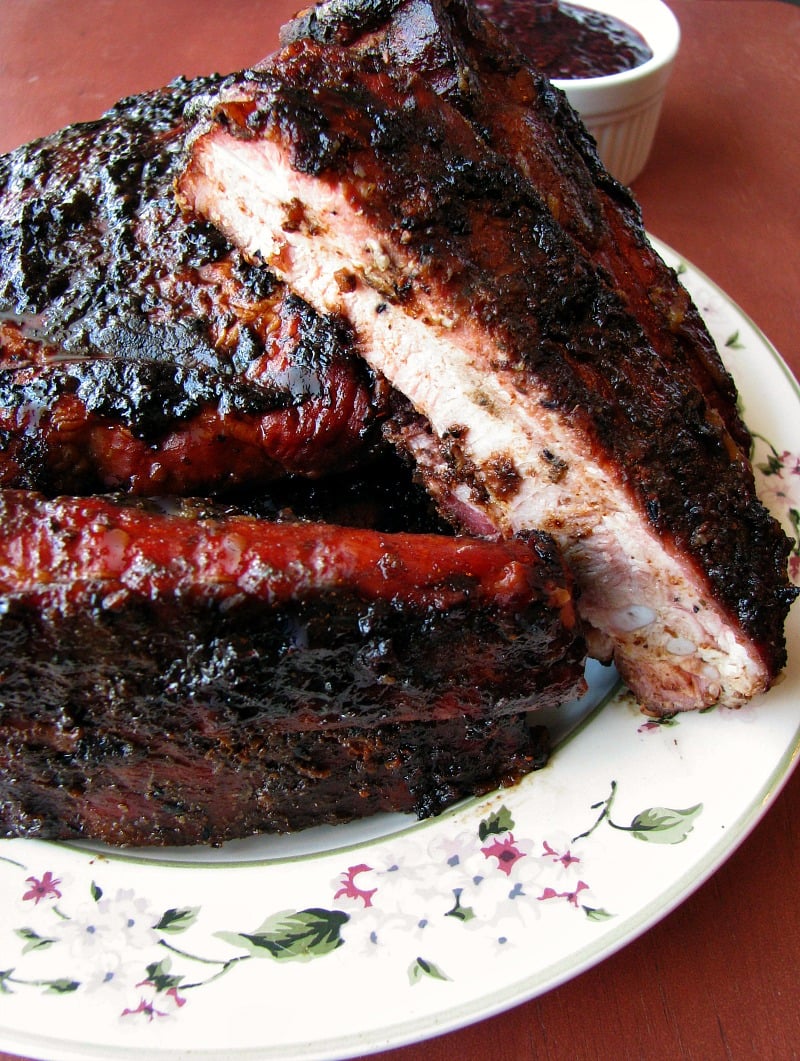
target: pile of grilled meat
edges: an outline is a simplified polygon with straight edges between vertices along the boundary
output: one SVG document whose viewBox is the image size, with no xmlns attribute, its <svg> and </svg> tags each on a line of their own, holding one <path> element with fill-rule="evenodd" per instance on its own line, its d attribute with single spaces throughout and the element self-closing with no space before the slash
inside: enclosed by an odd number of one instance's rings
<svg viewBox="0 0 800 1061">
<path fill-rule="evenodd" d="M 795 592 L 786 575 L 789 542 L 757 498 L 734 386 L 688 294 L 647 242 L 636 203 L 601 167 L 593 143 L 566 101 L 467 0 L 326 0 L 286 25 L 280 51 L 244 74 L 187 81 L 122 101 L 98 121 L 69 128 L 0 158 L 0 833 L 142 845 L 209 842 L 398 810 L 431 815 L 461 797 L 513 782 L 548 759 L 547 737 L 534 713 L 581 695 L 586 654 L 615 664 L 646 710 L 657 714 L 743 702 L 769 688 L 785 663 L 784 621 Z"/>
</svg>

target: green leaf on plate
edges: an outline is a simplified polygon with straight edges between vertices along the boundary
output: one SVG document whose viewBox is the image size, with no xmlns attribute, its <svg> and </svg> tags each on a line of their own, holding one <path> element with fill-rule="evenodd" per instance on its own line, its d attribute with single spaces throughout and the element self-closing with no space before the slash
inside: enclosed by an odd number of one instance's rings
<svg viewBox="0 0 800 1061">
<path fill-rule="evenodd" d="M 46 982 L 46 993 L 51 994 L 66 994 L 76 991 L 80 986 L 80 982 L 66 979 L 58 979 Z"/>
<path fill-rule="evenodd" d="M 253 957 L 272 958 L 276 960 L 309 960 L 332 952 L 344 943 L 340 933 L 341 928 L 349 919 L 349 915 L 343 912 L 315 908 L 298 911 L 283 911 L 270 916 L 254 933 L 215 932 L 218 938 L 244 949 Z"/>
<path fill-rule="evenodd" d="M 32 929 L 27 927 L 25 927 L 15 930 L 15 934 L 22 939 L 26 941 L 21 953 L 23 954 L 36 950 L 47 949 L 55 943 L 58 939 L 41 936 Z"/>
<path fill-rule="evenodd" d="M 413 985 L 417 984 L 424 978 L 429 978 L 444 981 L 451 979 L 434 963 L 418 956 L 408 969 L 409 982 Z"/>
<path fill-rule="evenodd" d="M 764 476 L 779 475 L 783 472 L 783 463 L 779 456 L 775 454 L 767 454 L 767 460 L 757 464 L 758 469 Z"/>
<path fill-rule="evenodd" d="M 461 899 L 462 889 L 458 888 L 453 890 L 455 901 L 454 906 L 443 915 L 453 917 L 463 922 L 467 922 L 472 920 L 476 917 L 473 908 L 462 906 Z"/>
<path fill-rule="evenodd" d="M 481 821 L 478 833 L 480 841 L 484 841 L 489 835 L 497 835 L 514 829 L 514 821 L 508 809 L 503 805 L 496 813 Z"/>
<path fill-rule="evenodd" d="M 725 342 L 725 347 L 733 349 L 743 349 L 743 344 L 740 339 L 739 331 L 735 330 Z"/>
<path fill-rule="evenodd" d="M 151 963 L 147 965 L 146 970 L 147 974 L 146 981 L 154 987 L 159 992 L 164 992 L 179 986 L 184 978 L 182 975 L 175 976 L 170 973 L 171 965 L 171 961 L 168 957 L 157 962 Z"/>
<path fill-rule="evenodd" d="M 589 921 L 600 922 L 613 918 L 615 915 L 602 908 L 592 908 L 584 905 L 582 908 L 586 916 Z"/>
<path fill-rule="evenodd" d="M 630 830 L 638 840 L 663 844 L 676 844 L 684 841 L 693 828 L 694 821 L 702 811 L 703 805 L 701 803 L 689 808 L 679 809 L 656 807 L 645 810 L 636 816 L 631 823 Z"/>
<path fill-rule="evenodd" d="M 90 890 L 92 898 L 95 902 L 99 901 L 102 897 L 103 893 L 102 889 L 95 883 L 97 882 L 92 881 L 90 886 Z"/>
<path fill-rule="evenodd" d="M 187 908 L 171 908 L 164 913 L 158 923 L 154 926 L 156 930 L 173 933 L 178 933 L 184 931 L 188 928 L 196 921 L 200 907 L 189 907 Z"/>
</svg>

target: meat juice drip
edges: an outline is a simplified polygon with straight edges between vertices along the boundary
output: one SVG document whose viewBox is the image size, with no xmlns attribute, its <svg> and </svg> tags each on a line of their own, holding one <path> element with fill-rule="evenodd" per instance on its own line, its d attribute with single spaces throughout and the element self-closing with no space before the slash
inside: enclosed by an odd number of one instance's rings
<svg viewBox="0 0 800 1061">
<path fill-rule="evenodd" d="M 572 79 L 604 76 L 629 70 L 641 65 L 652 57 L 652 51 L 638 32 L 616 17 L 557 0 L 477 0 L 477 5 L 496 25 L 510 36 L 533 63 L 552 79 Z"/>
</svg>

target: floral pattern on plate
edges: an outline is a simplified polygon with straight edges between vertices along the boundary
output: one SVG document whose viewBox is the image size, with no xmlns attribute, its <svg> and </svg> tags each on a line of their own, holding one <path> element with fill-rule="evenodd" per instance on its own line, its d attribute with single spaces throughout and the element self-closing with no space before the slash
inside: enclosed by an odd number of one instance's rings
<svg viewBox="0 0 800 1061">
<path fill-rule="evenodd" d="M 179 1014 L 190 996 L 251 958 L 280 962 L 307 961 L 328 955 L 346 945 L 367 958 L 387 949 L 403 954 L 410 985 L 426 978 L 449 980 L 458 977 L 439 945 L 443 929 L 490 931 L 496 954 L 518 941 L 519 932 L 555 904 L 564 904 L 594 922 L 615 916 L 598 904 L 587 879 L 591 874 L 590 837 L 604 825 L 626 833 L 638 841 L 677 845 L 687 839 L 703 804 L 683 809 L 649 807 L 623 825 L 611 816 L 617 785 L 612 781 L 609 796 L 588 808 L 595 816 L 589 827 L 572 837 L 550 833 L 540 839 L 516 836 L 513 816 L 505 805 L 479 822 L 477 829 L 435 835 L 424 849 L 405 843 L 396 860 L 392 847 L 367 863 L 348 864 L 319 901 L 328 905 L 272 912 L 255 928 L 216 931 L 214 935 L 232 948 L 230 957 L 221 958 L 185 949 L 178 939 L 197 922 L 200 908 L 174 906 L 160 912 L 132 889 L 119 889 L 112 896 L 93 878 L 85 895 L 48 869 L 38 878 L 23 865 L 4 858 L 5 868 L 18 870 L 27 917 L 14 928 L 20 947 L 12 965 L 0 970 L 0 992 L 10 994 L 27 988 L 58 996 L 80 991 L 96 993 L 96 1001 L 119 1006 L 120 991 L 126 995 L 120 1016 L 151 1020 Z M 41 952 L 54 950 L 49 962 L 61 972 L 45 978 L 25 970 Z M 425 864 L 424 878 L 415 879 L 414 865 Z"/>
</svg>

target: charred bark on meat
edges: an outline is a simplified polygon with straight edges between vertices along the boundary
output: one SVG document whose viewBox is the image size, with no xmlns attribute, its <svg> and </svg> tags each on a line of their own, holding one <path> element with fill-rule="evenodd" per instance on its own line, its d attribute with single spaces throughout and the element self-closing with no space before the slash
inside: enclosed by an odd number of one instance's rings
<svg viewBox="0 0 800 1061">
<path fill-rule="evenodd" d="M 522 55 L 513 42 L 468 0 L 388 0 L 364 5 L 360 0 L 323 0 L 283 27 L 282 43 L 306 39 L 337 45 L 385 60 L 394 67 L 418 75 L 468 121 L 475 134 L 493 150 L 507 156 L 534 185 L 550 213 L 634 315 L 659 356 L 687 371 L 712 411 L 720 417 L 735 444 L 748 454 L 752 440 L 737 407 L 735 386 L 698 311 L 676 277 L 650 245 L 643 226 L 640 208 L 632 194 L 609 174 L 599 159 L 594 141 L 562 93 Z"/>
<path fill-rule="evenodd" d="M 0 438 L 0 483 L 57 493 L 120 489 L 136 492 L 223 493 L 248 482 L 258 484 L 289 473 L 315 476 L 359 462 L 377 446 L 386 390 L 352 349 L 352 338 L 343 322 L 320 315 L 278 283 L 273 274 L 236 252 L 218 230 L 199 218 L 183 218 L 176 208 L 172 186 L 189 126 L 183 116 L 187 103 L 219 88 L 222 78 L 177 81 L 165 89 L 124 100 L 98 121 L 66 129 L 0 158 Z"/>
<path fill-rule="evenodd" d="M 513 784 L 547 763 L 549 752 L 547 733 L 522 715 L 477 722 L 464 719 L 288 734 L 257 725 L 232 724 L 201 703 L 174 716 L 171 729 L 155 718 L 133 719 L 121 716 L 100 723 L 87 714 L 78 726 L 58 717 L 37 720 L 8 712 L 0 723 L 0 836 L 24 836 L 42 839 L 90 839 L 116 846 L 149 847 L 220 843 L 257 834 L 291 832 L 323 824 L 335 825 L 381 813 L 405 813 L 426 819 L 461 799 Z"/>
<path fill-rule="evenodd" d="M 572 583 L 551 540 L 537 534 L 507 544 L 429 534 L 396 534 L 279 519 L 273 522 L 200 501 L 173 501 L 171 509 L 136 499 L 42 497 L 28 491 L 0 491 L 0 736 L 0 831 L 6 835 L 89 836 L 115 843 L 189 843 L 342 820 L 386 809 L 432 814 L 454 799 L 510 780 L 543 762 L 544 737 L 523 721 L 528 711 L 557 705 L 582 693 L 585 648 L 575 609 Z"/>
</svg>

